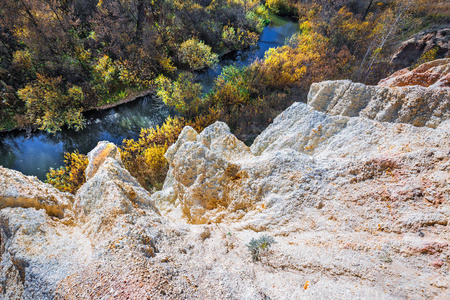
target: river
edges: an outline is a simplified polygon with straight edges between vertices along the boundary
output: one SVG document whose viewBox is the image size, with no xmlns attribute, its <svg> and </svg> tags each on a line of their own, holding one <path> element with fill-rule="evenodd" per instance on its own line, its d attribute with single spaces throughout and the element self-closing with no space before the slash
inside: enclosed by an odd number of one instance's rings
<svg viewBox="0 0 450 300">
<path fill-rule="evenodd" d="M 24 174 L 37 176 L 40 180 L 45 180 L 45 175 L 50 168 L 57 168 L 63 165 L 64 152 L 72 152 L 78 149 L 80 153 L 85 154 L 94 148 L 99 141 L 106 140 L 120 145 L 124 139 L 138 138 L 141 128 L 154 127 L 163 123 L 172 111 L 159 100 L 153 97 L 147 96 L 116 107 L 101 111 L 93 111 L 85 113 L 86 123 L 85 129 L 77 132 L 69 129 L 64 129 L 54 135 L 42 131 L 38 131 L 28 134 L 24 131 L 15 130 L 7 133 L 0 133 L 0 165 L 12 169 L 18 170 Z M 243 66 L 251 64 L 256 58 L 263 58 L 265 53 L 269 48 L 283 45 L 286 39 L 292 36 L 298 29 L 297 23 L 277 16 L 271 16 L 272 21 L 263 31 L 257 46 L 225 56 L 221 60 L 218 67 L 203 72 L 198 74 L 198 80 L 202 83 L 204 91 L 208 91 L 224 66 L 231 65 Z"/>
</svg>

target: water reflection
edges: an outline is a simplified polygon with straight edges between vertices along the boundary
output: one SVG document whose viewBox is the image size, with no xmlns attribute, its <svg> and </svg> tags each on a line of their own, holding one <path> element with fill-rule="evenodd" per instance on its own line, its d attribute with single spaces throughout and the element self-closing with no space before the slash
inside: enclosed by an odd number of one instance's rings
<svg viewBox="0 0 450 300">
<path fill-rule="evenodd" d="M 0 135 L 0 165 L 13 169 L 18 170 L 27 175 L 34 175 L 41 179 L 45 179 L 45 175 L 50 167 L 56 168 L 62 165 L 64 152 L 71 152 L 77 149 L 82 153 L 88 153 L 100 140 L 107 140 L 120 145 L 125 138 L 138 138 L 141 128 L 153 127 L 162 124 L 171 111 L 159 100 L 151 97 L 145 97 L 136 101 L 103 111 L 86 113 L 87 127 L 83 130 L 77 132 L 73 130 L 65 129 L 53 135 L 40 131 L 33 133 L 28 139 L 23 131 L 15 131 Z"/>
<path fill-rule="evenodd" d="M 208 69 L 197 73 L 197 80 L 202 84 L 204 93 L 209 91 L 213 86 L 214 80 L 221 74 L 223 67 L 233 65 L 240 67 L 249 65 L 257 59 L 263 59 L 266 51 L 272 48 L 284 45 L 286 40 L 299 31 L 298 23 L 292 21 L 284 18 L 273 15 L 270 15 L 271 23 L 264 28 L 257 45 L 243 51 L 236 51 L 222 57 L 218 66 L 213 69 Z"/>
</svg>

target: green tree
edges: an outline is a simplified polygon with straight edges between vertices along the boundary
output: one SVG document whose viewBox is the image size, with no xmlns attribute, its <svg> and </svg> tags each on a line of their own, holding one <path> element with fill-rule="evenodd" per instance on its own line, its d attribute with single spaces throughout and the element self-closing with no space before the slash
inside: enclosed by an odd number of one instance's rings
<svg viewBox="0 0 450 300">
<path fill-rule="evenodd" d="M 197 114 L 202 103 L 201 96 L 202 98 L 201 85 L 198 83 L 194 83 L 194 76 L 190 73 L 185 72 L 179 75 L 176 81 L 172 81 L 166 77 L 161 75 L 156 79 L 157 87 L 157 94 L 164 102 L 167 106 L 172 106 L 180 113 L 189 118 L 193 118 Z"/>
</svg>

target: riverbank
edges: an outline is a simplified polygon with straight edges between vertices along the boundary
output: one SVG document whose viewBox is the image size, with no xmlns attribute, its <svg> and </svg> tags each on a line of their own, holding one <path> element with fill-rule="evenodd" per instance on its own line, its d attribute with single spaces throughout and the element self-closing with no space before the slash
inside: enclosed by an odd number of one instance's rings
<svg viewBox="0 0 450 300">
<path fill-rule="evenodd" d="M 146 97 L 152 94 L 154 94 L 155 90 L 156 89 L 148 89 L 138 94 L 132 95 L 129 96 L 123 99 L 116 102 L 104 105 L 94 108 L 91 109 L 87 111 L 86 112 L 94 110 L 99 111 L 108 109 L 113 108 L 117 106 L 131 102 L 143 97 Z"/>
<path fill-rule="evenodd" d="M 155 89 L 149 89 L 142 91 L 139 93 L 133 93 L 125 98 L 116 102 L 96 107 L 83 111 L 83 113 L 88 113 L 92 111 L 100 111 L 110 109 L 127 103 L 132 102 L 140 98 L 146 97 L 154 94 L 155 93 Z M 14 131 L 26 131 L 27 134 L 34 131 L 38 130 L 38 126 L 27 126 L 25 127 L 19 126 L 16 127 L 8 129 L 0 129 L 0 133 L 6 133 Z M 25 118 L 24 114 L 21 116 L 17 116 L 20 118 Z"/>
<path fill-rule="evenodd" d="M 0 135 L 0 165 L 8 168 L 17 170 L 27 175 L 34 175 L 43 181 L 50 167 L 57 168 L 63 165 L 64 152 L 72 152 L 77 150 L 81 153 L 85 154 L 97 145 L 98 141 L 107 140 L 118 145 L 122 144 L 123 139 L 134 139 L 139 138 L 141 128 L 150 128 L 162 124 L 167 117 L 171 114 L 171 110 L 158 99 L 152 96 L 153 90 L 149 88 L 124 97 L 120 100 L 94 108 L 84 112 L 86 120 L 86 128 L 77 132 L 71 129 L 64 128 L 55 134 L 51 134 L 38 130 L 29 133 L 17 130 L 5 132 Z M 208 86 L 212 87 L 215 80 L 221 73 L 222 68 L 230 65 L 245 66 L 250 64 L 256 59 L 261 59 L 269 48 L 280 46 L 298 30 L 298 24 L 289 21 L 282 18 L 275 18 L 268 26 L 264 28 L 257 46 L 245 50 L 237 51 L 235 55 L 224 57 L 217 68 L 207 70 L 197 75 L 197 79 L 202 84 L 204 93 Z"/>
</svg>

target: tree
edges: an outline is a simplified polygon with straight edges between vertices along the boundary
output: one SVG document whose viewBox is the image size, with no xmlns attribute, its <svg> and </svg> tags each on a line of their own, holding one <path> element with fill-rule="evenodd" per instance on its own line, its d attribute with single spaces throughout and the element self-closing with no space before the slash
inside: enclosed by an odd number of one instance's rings
<svg viewBox="0 0 450 300">
<path fill-rule="evenodd" d="M 199 110 L 199 108 L 202 102 L 201 97 L 202 95 L 200 83 L 194 83 L 194 78 L 192 73 L 181 73 L 176 81 L 173 81 L 161 75 L 156 79 L 157 87 L 157 95 L 163 100 L 166 105 L 174 107 L 181 114 L 190 118 L 195 117 Z"/>
<path fill-rule="evenodd" d="M 26 103 L 27 115 L 31 122 L 39 125 L 39 129 L 54 133 L 60 130 L 64 124 L 79 130 L 84 127 L 84 119 L 82 115 L 82 105 L 84 98 L 83 90 L 77 86 L 72 86 L 67 89 L 63 89 L 62 77 L 51 78 L 38 74 L 37 80 L 32 84 L 30 84 L 19 90 L 17 93 L 20 99 Z"/>
<path fill-rule="evenodd" d="M 199 70 L 208 67 L 213 68 L 218 62 L 218 55 L 211 52 L 211 47 L 196 39 L 192 38 L 187 40 L 181 44 L 179 50 L 178 54 L 180 59 L 182 63 L 189 65 L 190 68 L 194 70 Z"/>
</svg>

